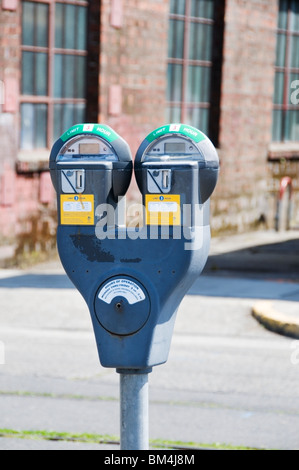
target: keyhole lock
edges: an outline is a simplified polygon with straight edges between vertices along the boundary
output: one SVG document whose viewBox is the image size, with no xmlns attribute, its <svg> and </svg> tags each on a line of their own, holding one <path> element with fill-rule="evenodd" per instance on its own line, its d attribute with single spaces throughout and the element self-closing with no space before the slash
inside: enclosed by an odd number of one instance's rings
<svg viewBox="0 0 299 470">
<path fill-rule="evenodd" d="M 124 302 L 120 301 L 116 303 L 115 306 L 116 309 L 119 313 L 123 308 L 123 303 Z"/>
</svg>

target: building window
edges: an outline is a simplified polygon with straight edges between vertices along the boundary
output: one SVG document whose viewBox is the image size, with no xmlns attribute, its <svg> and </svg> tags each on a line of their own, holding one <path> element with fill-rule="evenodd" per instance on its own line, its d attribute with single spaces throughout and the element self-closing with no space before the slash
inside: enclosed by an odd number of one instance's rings
<svg viewBox="0 0 299 470">
<path fill-rule="evenodd" d="M 213 59 L 212 55 L 213 49 L 213 34 L 215 19 L 215 0 L 170 0 L 170 19 L 168 60 L 167 121 L 172 122 L 184 122 L 199 128 L 207 134 L 209 129 L 211 83 Z"/>
<path fill-rule="evenodd" d="M 299 81 L 299 0 L 280 0 L 278 23 L 277 42 L 275 84 L 272 137 L 274 142 L 299 141 L 299 108 L 292 98 L 295 90 L 291 87 Z"/>
<path fill-rule="evenodd" d="M 85 97 L 86 91 L 85 75 L 87 51 L 86 41 L 87 33 L 87 1 L 74 1 L 57 2 L 53 0 L 43 0 L 43 2 L 33 1 L 22 1 L 22 69 L 21 92 L 21 149 L 28 150 L 44 148 L 50 148 L 53 143 L 67 128 L 76 123 L 84 121 L 86 101 Z"/>
</svg>

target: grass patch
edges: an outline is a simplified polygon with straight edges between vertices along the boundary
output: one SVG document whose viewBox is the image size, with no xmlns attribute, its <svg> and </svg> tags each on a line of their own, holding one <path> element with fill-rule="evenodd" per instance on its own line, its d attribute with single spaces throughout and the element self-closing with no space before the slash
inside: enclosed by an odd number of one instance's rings
<svg viewBox="0 0 299 470">
<path fill-rule="evenodd" d="M 0 429 L 0 437 L 36 440 L 62 441 L 69 442 L 80 442 L 84 443 L 105 444 L 118 444 L 119 438 L 115 436 L 84 433 L 81 434 L 51 431 L 39 430 L 41 431 L 24 430 Z"/>
<path fill-rule="evenodd" d="M 119 445 L 119 437 L 108 435 L 102 435 L 86 433 L 78 434 L 62 432 L 39 430 L 41 431 L 23 430 L 23 431 L 8 429 L 0 429 L 0 437 L 7 438 L 37 440 L 58 441 L 71 442 L 113 445 Z M 205 450 L 260 450 L 255 448 L 251 448 L 244 446 L 235 446 L 228 444 L 215 443 L 211 444 L 191 442 L 174 441 L 159 439 L 150 440 L 150 447 L 157 449 Z"/>
</svg>

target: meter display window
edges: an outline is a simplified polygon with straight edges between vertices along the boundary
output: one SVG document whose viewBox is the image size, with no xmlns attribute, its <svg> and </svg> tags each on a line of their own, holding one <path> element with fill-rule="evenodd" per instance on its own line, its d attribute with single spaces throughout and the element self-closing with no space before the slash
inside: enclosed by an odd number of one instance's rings
<svg viewBox="0 0 299 470">
<path fill-rule="evenodd" d="M 165 153 L 185 153 L 186 149 L 186 145 L 183 143 L 179 143 L 165 143 Z"/>
<path fill-rule="evenodd" d="M 84 144 L 79 144 L 79 153 L 82 155 L 96 155 L 100 153 L 100 145 L 96 143 L 82 143 Z"/>
</svg>

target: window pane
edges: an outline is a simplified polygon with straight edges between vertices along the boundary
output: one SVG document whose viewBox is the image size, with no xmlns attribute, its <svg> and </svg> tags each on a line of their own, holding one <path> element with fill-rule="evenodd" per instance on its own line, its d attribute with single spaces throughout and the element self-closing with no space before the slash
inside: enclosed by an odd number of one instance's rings
<svg viewBox="0 0 299 470">
<path fill-rule="evenodd" d="M 85 98 L 86 94 L 86 58 L 81 56 L 76 56 L 75 59 L 75 98 Z"/>
<path fill-rule="evenodd" d="M 278 34 L 277 36 L 277 40 L 276 61 L 276 65 L 280 67 L 284 67 L 285 65 L 286 45 L 286 35 L 284 34 Z"/>
<path fill-rule="evenodd" d="M 65 40 L 64 43 L 64 48 L 69 49 L 74 49 L 76 48 L 75 43 L 75 38 L 77 33 L 76 28 L 76 9 L 77 7 L 73 5 L 65 5 L 65 12 L 64 33 Z"/>
<path fill-rule="evenodd" d="M 210 102 L 210 77 L 211 71 L 210 67 L 190 66 L 188 69 L 188 81 L 187 98 L 187 102 L 191 103 L 195 103 Z"/>
<path fill-rule="evenodd" d="M 213 19 L 214 15 L 214 0 L 191 0 L 191 16 L 201 18 L 209 19 Z"/>
<path fill-rule="evenodd" d="M 199 129 L 206 134 L 208 134 L 209 114 L 209 109 L 197 108 L 190 108 L 188 109 L 187 110 L 187 118 L 186 123 L 195 127 Z"/>
<path fill-rule="evenodd" d="M 35 54 L 35 95 L 42 96 L 44 96 L 48 94 L 48 55 L 43 53 L 39 53 Z"/>
<path fill-rule="evenodd" d="M 23 45 L 43 47 L 48 47 L 48 25 L 49 9 L 48 5 L 39 3 L 27 2 L 23 2 L 22 19 L 22 41 Z"/>
<path fill-rule="evenodd" d="M 25 45 L 34 45 L 34 20 L 33 22 L 34 16 L 34 4 L 31 2 L 23 2 L 22 7 L 22 44 Z"/>
<path fill-rule="evenodd" d="M 67 129 L 76 124 L 84 122 L 85 118 L 85 104 L 54 104 L 54 139 L 58 139 Z"/>
<path fill-rule="evenodd" d="M 68 129 L 69 128 L 73 125 L 75 124 L 74 115 L 74 105 L 72 104 L 66 104 L 63 106 L 62 121 L 62 125 L 64 129 Z"/>
<path fill-rule="evenodd" d="M 67 55 L 61 54 L 56 54 L 55 57 L 54 84 L 54 96 L 57 98 L 85 98 L 85 76 L 86 58 L 82 56 Z"/>
<path fill-rule="evenodd" d="M 30 52 L 23 52 L 22 57 L 22 94 L 27 95 L 33 95 L 34 93 L 34 53 Z"/>
<path fill-rule="evenodd" d="M 54 96 L 57 98 L 68 98 L 74 96 L 74 57 L 72 56 L 61 54 L 55 54 L 54 83 Z"/>
<path fill-rule="evenodd" d="M 37 148 L 47 148 L 47 104 L 26 104 L 21 105 L 21 148 L 24 149 L 29 150 Z"/>
<path fill-rule="evenodd" d="M 61 116 L 63 105 L 61 104 L 55 104 L 54 107 L 54 114 L 53 133 L 53 139 L 56 140 L 63 134 L 64 130 L 62 127 L 62 122 L 61 124 L 62 119 Z"/>
<path fill-rule="evenodd" d="M 278 28 L 281 29 L 287 29 L 288 10 L 288 4 L 289 0 L 280 0 L 280 6 L 278 22 Z"/>
<path fill-rule="evenodd" d="M 274 142 L 279 142 L 283 141 L 282 125 L 283 119 L 283 111 L 279 110 L 274 110 L 273 115 L 272 134 L 272 138 Z"/>
<path fill-rule="evenodd" d="M 22 122 L 21 131 L 21 148 L 30 150 L 35 147 L 33 145 L 34 139 L 34 130 L 33 126 L 34 116 L 34 105 L 30 104 L 23 104 L 21 107 L 21 124 Z"/>
<path fill-rule="evenodd" d="M 213 29 L 212 25 L 209 25 L 197 23 L 190 23 L 190 39 L 189 37 L 190 44 L 189 55 L 189 59 L 194 60 L 202 60 L 207 61 L 211 59 L 212 49 L 212 37 Z"/>
<path fill-rule="evenodd" d="M 76 50 L 86 50 L 87 23 L 87 8 L 85 7 L 59 3 L 57 2 L 55 10 L 55 46 L 58 48 L 62 48 Z"/>
<path fill-rule="evenodd" d="M 291 141 L 299 141 L 299 110 L 291 110 L 286 113 L 285 133 L 285 139 Z"/>
<path fill-rule="evenodd" d="M 64 55 L 63 58 L 63 64 L 64 62 L 62 78 L 63 88 L 63 92 L 62 96 L 66 98 L 71 98 L 76 97 L 75 90 L 75 80 L 77 75 L 77 71 L 75 67 L 76 59 L 75 61 L 75 56 L 69 55 Z"/>
<path fill-rule="evenodd" d="M 36 16 L 35 20 L 36 30 L 36 40 L 35 45 L 41 47 L 47 47 L 48 45 L 48 14 L 49 10 L 47 5 L 38 3 L 36 5 Z"/>
<path fill-rule="evenodd" d="M 54 65 L 54 97 L 59 98 L 63 97 L 63 58 L 64 56 L 60 54 L 56 54 L 55 56 Z"/>
<path fill-rule="evenodd" d="M 39 105 L 34 105 L 35 109 L 35 139 L 34 143 L 36 148 L 46 148 L 47 146 L 47 110 L 48 108 L 46 104 L 37 104 Z"/>
<path fill-rule="evenodd" d="M 277 104 L 283 104 L 284 92 L 284 73 L 280 72 L 277 72 L 275 76 L 275 84 L 274 99 L 274 103 Z"/>
<path fill-rule="evenodd" d="M 166 121 L 169 123 L 180 123 L 181 121 L 181 108 L 179 107 L 168 107 L 166 111 Z"/>
<path fill-rule="evenodd" d="M 295 68 L 299 68 L 299 36 L 293 36 L 291 42 L 291 67 Z"/>
<path fill-rule="evenodd" d="M 79 123 L 85 122 L 85 104 L 81 103 L 83 104 L 76 104 L 75 107 L 75 120 L 74 124 Z"/>
<path fill-rule="evenodd" d="M 22 94 L 27 95 L 34 95 L 43 96 L 47 95 L 48 81 L 48 55 L 43 53 L 23 52 L 22 57 Z"/>
<path fill-rule="evenodd" d="M 185 0 L 171 0 L 170 3 L 170 13 L 173 14 L 177 14 L 184 15 L 185 13 Z"/>
<path fill-rule="evenodd" d="M 64 39 L 64 30 L 63 26 L 64 22 L 64 5 L 59 3 L 57 3 L 55 7 L 55 47 L 58 48 L 63 48 L 64 44 L 63 37 Z"/>
<path fill-rule="evenodd" d="M 168 67 L 168 79 L 167 96 L 167 100 L 170 101 L 178 102 L 182 101 L 182 79 L 183 67 L 184 66 L 180 65 L 169 64 Z"/>
<path fill-rule="evenodd" d="M 292 0 L 291 5 L 291 22 L 290 27 L 291 31 L 294 31 L 299 32 L 299 4 L 298 0 Z"/>
<path fill-rule="evenodd" d="M 170 20 L 169 39 L 169 45 L 168 56 L 171 58 L 183 58 L 184 50 L 184 21 L 172 20 Z"/>
<path fill-rule="evenodd" d="M 79 50 L 85 50 L 86 48 L 87 34 L 87 8 L 85 7 L 77 7 L 77 12 L 78 18 L 77 25 L 76 42 L 77 40 L 76 48 Z"/>
</svg>

